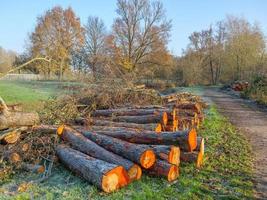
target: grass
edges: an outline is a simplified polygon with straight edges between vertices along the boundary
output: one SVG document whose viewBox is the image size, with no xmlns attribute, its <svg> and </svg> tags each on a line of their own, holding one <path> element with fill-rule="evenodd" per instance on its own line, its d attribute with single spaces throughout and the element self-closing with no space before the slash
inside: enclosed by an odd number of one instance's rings
<svg viewBox="0 0 267 200">
<path fill-rule="evenodd" d="M 52 97 L 61 94 L 67 89 L 63 89 L 63 86 L 70 86 L 77 83 L 66 82 L 48 81 L 2 81 L 4 80 L 0 81 L 0 96 L 4 99 L 6 103 L 11 104 L 20 103 L 22 104 L 24 109 L 27 110 L 35 110 L 41 107 L 42 107 L 42 102 Z"/>
<path fill-rule="evenodd" d="M 181 174 L 177 182 L 169 183 L 165 180 L 161 178 L 155 178 L 144 175 L 140 181 L 137 181 L 118 191 L 108 195 L 98 191 L 95 187 L 75 176 L 61 166 L 55 167 L 51 176 L 48 180 L 40 184 L 32 184 L 25 192 L 16 193 L 12 196 L 3 193 L 12 186 L 37 178 L 30 174 L 18 174 L 7 180 L 2 180 L 2 189 L 0 189 L 0 199 L 72 199 L 139 199 L 210 199 L 253 199 L 253 185 L 251 180 L 252 172 L 251 164 L 252 164 L 250 147 L 247 142 L 229 122 L 217 112 L 216 107 L 211 107 L 207 113 L 207 117 L 199 132 L 200 135 L 206 138 L 205 157 L 204 165 L 201 170 L 197 170 L 193 164 L 182 164 L 180 170 Z"/>
</svg>

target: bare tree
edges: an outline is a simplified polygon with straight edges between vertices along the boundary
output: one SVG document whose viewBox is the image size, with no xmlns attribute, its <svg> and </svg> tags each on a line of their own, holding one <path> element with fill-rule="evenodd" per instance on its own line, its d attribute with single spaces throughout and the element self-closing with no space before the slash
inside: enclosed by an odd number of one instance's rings
<svg viewBox="0 0 267 200">
<path fill-rule="evenodd" d="M 165 15 L 165 11 L 161 2 L 160 1 L 138 0 L 117 0 L 117 14 L 119 15 L 115 20 L 113 27 L 116 45 L 120 50 L 122 58 L 121 65 L 126 66 L 130 70 L 135 69 L 137 65 L 139 65 L 143 63 L 149 55 L 149 54 L 155 50 L 151 46 L 160 39 L 162 41 L 167 41 L 169 33 L 171 26 L 171 21 L 167 21 Z"/>
<path fill-rule="evenodd" d="M 94 78 L 96 78 L 97 72 L 97 67 L 103 62 L 105 55 L 105 47 L 106 29 L 104 23 L 100 18 L 96 17 L 89 17 L 86 25 L 85 26 L 85 42 L 84 51 L 86 55 L 87 59 L 87 62 L 93 74 Z"/>
</svg>

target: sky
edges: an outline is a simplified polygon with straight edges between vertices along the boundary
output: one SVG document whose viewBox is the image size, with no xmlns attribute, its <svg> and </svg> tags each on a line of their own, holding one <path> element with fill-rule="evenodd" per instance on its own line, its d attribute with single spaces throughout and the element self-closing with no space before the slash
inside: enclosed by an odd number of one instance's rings
<svg viewBox="0 0 267 200">
<path fill-rule="evenodd" d="M 180 55 L 183 49 L 185 49 L 189 41 L 188 37 L 192 32 L 201 30 L 206 28 L 220 20 L 222 20 L 228 15 L 232 15 L 246 18 L 252 23 L 256 22 L 261 26 L 266 36 L 267 34 L 267 0 L 162 0 L 162 2 L 166 11 L 167 18 L 172 20 L 172 26 L 171 37 L 168 46 L 169 50 L 175 55 Z M 21 53 L 24 51 L 29 34 L 33 31 L 36 24 L 36 18 L 44 13 L 48 9 L 50 9 L 54 6 L 59 5 L 65 8 L 71 6 L 80 19 L 82 24 L 86 23 L 88 16 L 97 16 L 103 19 L 109 31 L 116 14 L 116 0 L 33 0 L 0 0 L 0 46 L 6 49 L 15 51 Z"/>
</svg>

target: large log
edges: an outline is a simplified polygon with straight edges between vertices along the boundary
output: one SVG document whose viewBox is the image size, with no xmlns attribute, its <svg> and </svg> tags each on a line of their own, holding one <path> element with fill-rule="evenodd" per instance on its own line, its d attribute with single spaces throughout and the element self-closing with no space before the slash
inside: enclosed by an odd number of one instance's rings
<svg viewBox="0 0 267 200">
<path fill-rule="evenodd" d="M 56 148 L 56 153 L 62 163 L 72 171 L 76 173 L 86 180 L 93 184 L 105 192 L 109 193 L 122 187 L 128 184 L 128 176 L 124 168 L 120 166 L 103 161 L 89 156 L 78 151 L 68 147 L 64 145 L 58 145 Z"/>
<path fill-rule="evenodd" d="M 170 163 L 171 164 L 175 164 L 173 165 L 179 166 L 180 162 L 180 151 L 179 147 L 171 145 L 149 145 L 150 149 L 151 147 L 155 153 L 157 157 Z"/>
<path fill-rule="evenodd" d="M 201 167 L 203 163 L 204 153 L 204 138 L 198 137 L 198 144 L 196 150 L 197 151 L 189 152 L 182 152 L 181 150 L 180 158 L 182 162 L 195 163 L 196 167 L 199 168 Z"/>
<path fill-rule="evenodd" d="M 9 111 L 8 108 L 2 98 L 0 96 L 0 130 L 1 130 L 13 127 L 24 126 L 31 126 L 36 124 L 39 123 L 39 117 L 37 113 L 31 113 L 17 112 Z"/>
<path fill-rule="evenodd" d="M 107 162 L 119 165 L 121 165 L 126 169 L 128 174 L 131 181 L 140 179 L 141 177 L 142 171 L 140 167 L 132 162 L 117 155 L 109 151 L 83 136 L 82 134 L 73 129 L 69 127 L 64 126 L 60 126 L 57 131 L 57 133 L 63 140 L 67 142 L 75 149 L 95 158 L 103 160 Z"/>
<path fill-rule="evenodd" d="M 110 118 L 113 120 L 111 121 L 120 122 L 134 123 L 141 124 L 160 123 L 162 123 L 164 125 L 166 125 L 168 121 L 168 117 L 166 112 L 164 112 L 162 113 L 157 114 L 153 115 L 149 115 L 135 116 L 117 116 Z"/>
<path fill-rule="evenodd" d="M 113 127 L 120 127 L 131 128 L 141 130 L 148 130 L 152 131 L 161 132 L 162 130 L 162 128 L 161 123 L 142 124 L 133 123 L 119 122 L 115 122 L 107 120 L 98 119 L 94 118 L 88 119 L 82 118 L 78 118 L 80 119 L 76 119 L 75 122 L 81 125 L 90 126 L 94 126 Z"/>
<path fill-rule="evenodd" d="M 97 110 L 91 113 L 91 116 L 96 117 L 104 117 L 121 116 L 132 116 L 149 115 L 157 115 L 163 112 L 169 112 L 169 110 L 167 109 L 143 109 L 125 108 L 122 108 L 118 109 L 111 109 L 101 110 Z"/>
<path fill-rule="evenodd" d="M 161 160 L 157 160 L 153 166 L 148 170 L 145 171 L 148 173 L 148 174 L 162 177 L 166 177 L 169 182 L 176 180 L 179 176 L 179 167 L 175 165 L 169 163 Z"/>
<path fill-rule="evenodd" d="M 143 168 L 147 169 L 151 167 L 154 163 L 156 159 L 156 157 L 152 149 L 150 149 L 131 143 L 118 139 L 107 136 L 106 135 L 98 134 L 94 132 L 90 132 L 85 130 L 79 129 L 78 131 L 82 133 L 84 136 L 93 141 L 104 148 L 110 151 L 134 162 L 140 164 Z"/>
<path fill-rule="evenodd" d="M 96 131 L 97 133 L 101 133 L 112 137 L 127 141 L 132 143 L 143 144 L 152 144 L 157 145 L 161 144 L 166 145 L 172 145 L 179 146 L 181 150 L 190 152 L 194 150 L 196 148 L 197 144 L 197 133 L 195 129 L 191 129 L 191 130 L 178 131 L 174 132 L 160 132 L 162 133 L 158 134 L 155 132 L 150 131 L 150 132 L 147 131 L 143 133 L 142 132 L 130 131 Z"/>
</svg>

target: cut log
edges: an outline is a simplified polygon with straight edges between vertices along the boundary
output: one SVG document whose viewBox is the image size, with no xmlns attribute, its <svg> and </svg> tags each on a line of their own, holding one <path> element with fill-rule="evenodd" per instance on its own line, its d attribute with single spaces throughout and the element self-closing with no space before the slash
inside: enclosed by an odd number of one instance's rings
<svg viewBox="0 0 267 200">
<path fill-rule="evenodd" d="M 31 131 L 40 133 L 45 134 L 56 134 L 57 132 L 57 130 L 58 126 L 50 125 L 35 125 L 37 126 L 33 126 L 31 129 Z"/>
<path fill-rule="evenodd" d="M 17 142 L 19 140 L 21 133 L 27 130 L 27 127 L 21 127 L 19 128 L 14 128 L 16 129 L 11 128 L 4 131 L 0 131 L 0 139 L 1 143 L 6 144 L 13 144 Z"/>
<path fill-rule="evenodd" d="M 107 136 L 106 135 L 98 134 L 94 132 L 90 132 L 85 130 L 80 130 L 80 129 L 77 131 L 81 132 L 84 136 L 98 144 L 104 148 L 110 151 L 134 162 L 140 164 L 143 168 L 147 169 L 151 167 L 154 163 L 156 159 L 156 157 L 152 149 L 148 149 L 141 146 L 118 139 Z"/>
<path fill-rule="evenodd" d="M 121 127 L 137 129 L 142 130 L 148 130 L 152 131 L 161 132 L 162 130 L 162 128 L 161 123 L 147 124 L 126 123 L 124 122 L 115 122 L 107 120 L 101 120 L 93 118 L 89 120 L 79 118 L 81 119 L 76 120 L 76 122 L 78 121 L 79 123 L 77 124 L 88 126 L 97 126 L 114 127 Z"/>
<path fill-rule="evenodd" d="M 119 122 L 135 123 L 140 124 L 160 123 L 162 123 L 163 125 L 167 125 L 168 119 L 167 114 L 168 113 L 164 112 L 162 113 L 161 113 L 153 115 L 134 116 L 121 116 L 111 117 L 112 121 Z"/>
<path fill-rule="evenodd" d="M 67 167 L 72 171 L 76 173 L 86 180 L 93 184 L 105 192 L 109 193 L 114 191 L 128 184 L 128 176 L 124 168 L 120 166 L 113 164 L 94 158 L 75 150 L 63 145 L 56 146 L 56 151 L 57 155 L 63 164 Z"/>
<path fill-rule="evenodd" d="M 180 103 L 173 105 L 176 107 L 174 108 L 183 109 L 187 109 L 195 111 L 193 112 L 201 113 L 202 109 L 201 105 L 198 103 L 192 103 L 188 102 L 190 103 Z"/>
<path fill-rule="evenodd" d="M 107 162 L 119 165 L 121 165 L 126 169 L 128 174 L 131 181 L 140 179 L 141 177 L 142 171 L 140 167 L 134 163 L 115 154 L 98 145 L 92 141 L 83 136 L 82 134 L 73 129 L 69 127 L 64 126 L 60 126 L 57 131 L 57 133 L 63 140 L 67 142 L 75 149 L 95 158 L 103 160 Z"/>
<path fill-rule="evenodd" d="M 175 164 L 173 165 L 179 166 L 180 162 L 180 151 L 179 147 L 171 145 L 172 146 L 166 145 L 149 145 L 150 149 L 151 147 L 155 153 L 157 157 L 170 163 L 171 164 Z"/>
<path fill-rule="evenodd" d="M 194 150 L 196 148 L 197 144 L 197 133 L 195 129 L 191 129 L 191 130 L 180 131 L 169 133 L 171 132 L 160 132 L 162 133 L 158 134 L 155 132 L 146 132 L 142 134 L 142 133 L 134 131 L 97 131 L 97 133 L 100 133 L 116 138 L 133 143 L 142 144 L 152 144 L 157 145 L 161 144 L 166 145 L 175 145 L 179 146 L 181 150 L 190 152 Z"/>
<path fill-rule="evenodd" d="M 11 163 L 15 164 L 21 162 L 22 160 L 21 156 L 16 152 L 6 151 L 8 152 L 4 152 L 3 159 L 9 161 Z"/>
<path fill-rule="evenodd" d="M 104 117 L 121 116 L 133 116 L 150 115 L 157 115 L 163 112 L 169 112 L 168 109 L 137 109 L 131 108 L 133 109 L 126 108 L 122 108 L 120 109 L 111 109 L 101 110 L 97 110 L 91 113 L 91 116 L 96 117 Z"/>
<path fill-rule="evenodd" d="M 158 176 L 168 178 L 166 179 L 170 182 L 176 180 L 179 176 L 179 167 L 175 165 L 169 163 L 161 160 L 157 160 L 153 166 L 148 170 L 145 171 L 148 173 L 148 174 Z"/>
<path fill-rule="evenodd" d="M 202 138 L 198 138 L 199 142 L 199 145 L 197 147 L 198 151 L 190 152 L 181 152 L 180 158 L 182 162 L 195 163 L 197 168 L 199 168 L 201 167 L 203 163 L 204 153 L 204 139 Z"/>
</svg>

